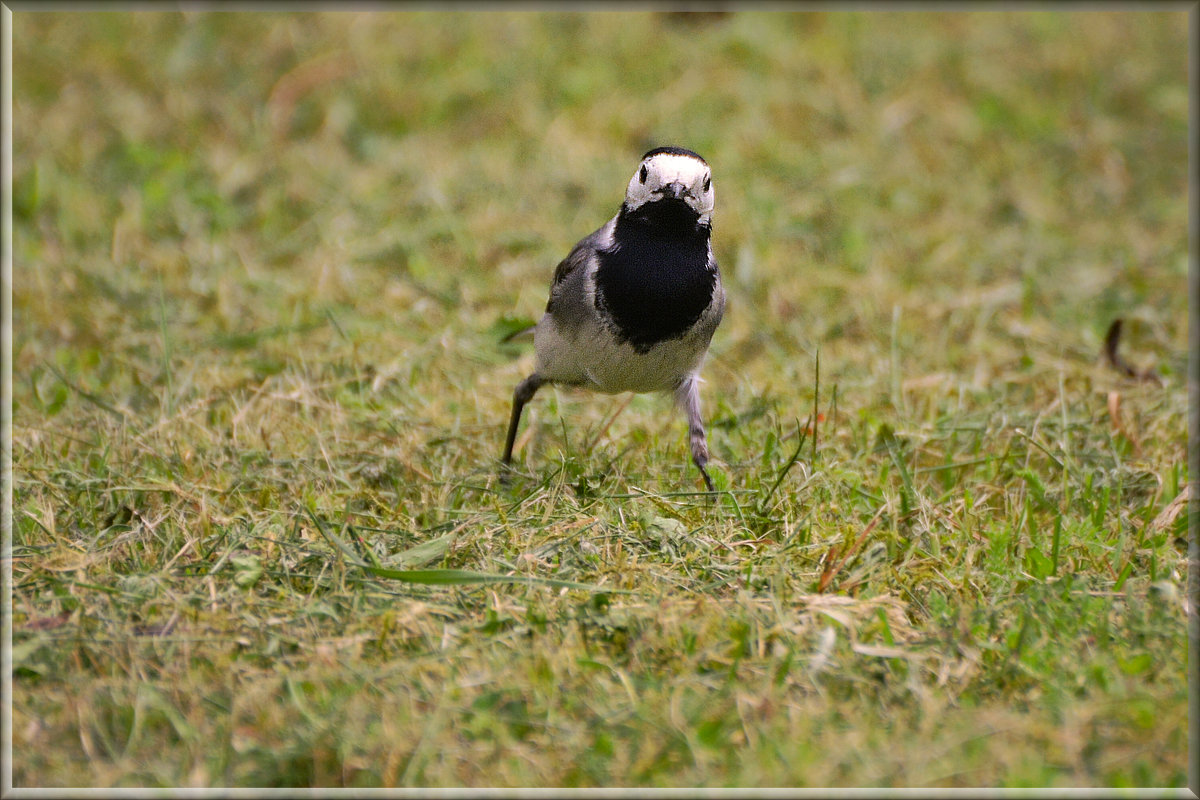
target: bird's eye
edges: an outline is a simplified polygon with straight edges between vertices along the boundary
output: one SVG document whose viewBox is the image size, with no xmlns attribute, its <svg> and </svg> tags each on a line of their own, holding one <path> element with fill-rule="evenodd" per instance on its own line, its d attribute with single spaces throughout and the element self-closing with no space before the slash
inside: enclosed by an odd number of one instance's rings
<svg viewBox="0 0 1200 800">
<path fill-rule="evenodd" d="M 646 181 L 648 176 L 648 170 L 646 165 L 642 165 L 639 174 L 639 180 L 643 185 Z"/>
<path fill-rule="evenodd" d="M 709 191 L 711 184 L 711 177 L 710 175 L 706 177 L 703 187 L 703 191 Z"/>
</svg>

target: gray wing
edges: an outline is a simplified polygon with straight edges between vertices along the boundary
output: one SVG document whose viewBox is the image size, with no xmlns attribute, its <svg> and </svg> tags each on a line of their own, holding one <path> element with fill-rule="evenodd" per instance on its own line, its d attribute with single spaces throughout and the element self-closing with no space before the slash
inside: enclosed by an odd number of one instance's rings
<svg viewBox="0 0 1200 800">
<path fill-rule="evenodd" d="M 597 251 L 609 247 L 612 240 L 612 229 L 615 223 L 615 218 L 576 244 L 571 251 L 556 267 L 546 308 L 546 313 L 551 313 L 555 307 L 564 301 L 568 303 L 581 302 L 584 298 L 579 290 L 568 292 L 564 291 L 569 284 L 580 284 L 584 265 L 594 259 Z"/>
</svg>

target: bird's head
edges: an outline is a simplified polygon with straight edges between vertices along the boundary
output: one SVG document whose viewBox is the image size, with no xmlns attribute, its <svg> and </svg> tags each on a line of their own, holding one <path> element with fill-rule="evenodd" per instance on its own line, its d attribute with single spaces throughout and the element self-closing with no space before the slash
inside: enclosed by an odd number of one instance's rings
<svg viewBox="0 0 1200 800">
<path fill-rule="evenodd" d="M 623 212 L 649 219 L 657 218 L 680 222 L 689 221 L 705 227 L 710 227 L 714 201 L 710 167 L 704 159 L 694 152 L 680 147 L 658 147 L 645 154 L 628 185 Z"/>
</svg>

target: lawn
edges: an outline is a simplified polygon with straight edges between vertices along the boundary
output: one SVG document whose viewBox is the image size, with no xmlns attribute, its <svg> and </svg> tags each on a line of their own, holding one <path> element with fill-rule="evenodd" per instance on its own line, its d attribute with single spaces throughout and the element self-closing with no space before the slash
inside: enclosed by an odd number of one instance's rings
<svg viewBox="0 0 1200 800">
<path fill-rule="evenodd" d="M 12 781 L 14 786 L 1182 787 L 1186 782 L 1188 16 L 1181 12 L 459 13 L 435 11 L 370 13 L 18 12 L 13 15 Z M 714 243 L 730 299 L 703 373 L 714 495 L 689 461 L 684 422 L 664 396 L 601 396 L 548 387 L 527 407 L 511 481 L 497 474 L 513 388 L 533 367 L 532 345 L 503 335 L 539 317 L 555 263 L 613 213 L 642 152 L 667 142 L 697 149 L 714 168 Z M 1114 320 L 1123 319 L 1119 353 L 1141 377 L 1120 371 L 1101 354 Z"/>
</svg>

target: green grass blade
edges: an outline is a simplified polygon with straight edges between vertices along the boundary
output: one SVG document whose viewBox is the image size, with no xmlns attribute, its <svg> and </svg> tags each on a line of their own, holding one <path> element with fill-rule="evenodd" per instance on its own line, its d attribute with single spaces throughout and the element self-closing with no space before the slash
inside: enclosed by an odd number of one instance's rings
<svg viewBox="0 0 1200 800">
<path fill-rule="evenodd" d="M 531 576 L 506 575 L 454 569 L 414 570 L 392 569 L 367 563 L 344 541 L 330 530 L 312 509 L 306 508 L 306 512 L 322 536 L 344 554 L 353 565 L 378 577 L 425 585 L 473 585 L 515 583 L 574 589 L 598 593 L 631 593 L 626 590 L 564 580 Z"/>
<path fill-rule="evenodd" d="M 455 585 L 521 583 L 602 593 L 631 593 L 625 590 L 570 581 L 533 576 L 505 575 L 493 573 L 484 573 L 455 569 L 413 570 L 395 570 L 359 563 L 358 566 L 377 576 L 412 583 L 428 585 Z"/>
</svg>

